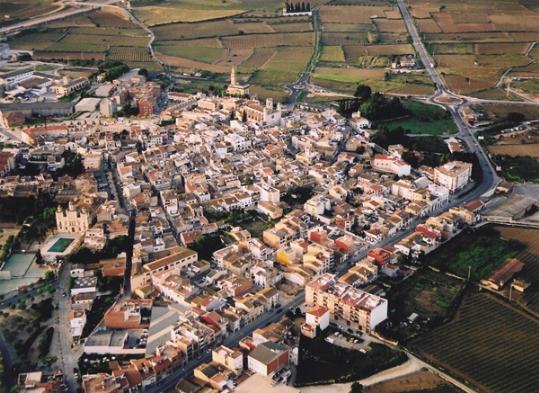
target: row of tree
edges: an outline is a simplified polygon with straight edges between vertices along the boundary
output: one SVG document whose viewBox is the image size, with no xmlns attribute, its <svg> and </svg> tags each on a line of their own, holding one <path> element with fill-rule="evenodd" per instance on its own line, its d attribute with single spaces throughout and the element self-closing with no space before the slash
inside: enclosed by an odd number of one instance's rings
<svg viewBox="0 0 539 393">
<path fill-rule="evenodd" d="M 305 2 L 290 3 L 286 2 L 285 4 L 286 12 L 289 13 L 310 12 L 311 7 L 309 2 L 305 3 Z"/>
</svg>

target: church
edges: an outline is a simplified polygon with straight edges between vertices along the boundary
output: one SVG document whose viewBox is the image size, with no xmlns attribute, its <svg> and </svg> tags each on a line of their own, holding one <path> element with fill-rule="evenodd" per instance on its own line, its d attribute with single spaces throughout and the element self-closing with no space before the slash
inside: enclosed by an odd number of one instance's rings
<svg viewBox="0 0 539 393">
<path fill-rule="evenodd" d="M 239 84 L 236 79 L 236 74 L 235 67 L 232 67 L 230 77 L 230 84 L 227 89 L 227 94 L 231 96 L 237 96 L 241 97 L 249 95 L 249 85 L 247 84 Z"/>
</svg>

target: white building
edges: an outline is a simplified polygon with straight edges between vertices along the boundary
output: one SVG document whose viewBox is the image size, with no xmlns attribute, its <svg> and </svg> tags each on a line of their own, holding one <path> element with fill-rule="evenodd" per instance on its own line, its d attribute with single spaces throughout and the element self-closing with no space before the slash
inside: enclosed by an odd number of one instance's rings
<svg viewBox="0 0 539 393">
<path fill-rule="evenodd" d="M 305 290 L 305 301 L 308 306 L 312 306 L 317 305 L 327 307 L 333 319 L 337 321 L 341 320 L 353 327 L 369 333 L 373 331 L 379 323 L 387 319 L 388 305 L 388 301 L 383 298 L 355 288 L 349 285 L 337 282 L 334 275 L 327 273 L 318 277 L 306 285 Z"/>
<path fill-rule="evenodd" d="M 63 208 L 59 205 L 56 211 L 56 223 L 59 232 L 84 234 L 88 230 L 92 223 L 94 216 L 93 212 L 86 206 L 75 206 L 74 202 L 69 202 L 68 209 Z"/>
<path fill-rule="evenodd" d="M 376 154 L 372 161 L 372 165 L 374 169 L 382 172 L 388 173 L 392 173 L 400 177 L 410 175 L 411 170 L 411 166 L 404 161 L 396 157 L 392 156 L 384 155 L 380 154 Z"/>
<path fill-rule="evenodd" d="M 469 183 L 472 171 L 472 164 L 459 161 L 453 161 L 445 164 L 434 169 L 434 182 L 446 188 L 451 192 L 454 192 L 465 187 Z"/>
</svg>

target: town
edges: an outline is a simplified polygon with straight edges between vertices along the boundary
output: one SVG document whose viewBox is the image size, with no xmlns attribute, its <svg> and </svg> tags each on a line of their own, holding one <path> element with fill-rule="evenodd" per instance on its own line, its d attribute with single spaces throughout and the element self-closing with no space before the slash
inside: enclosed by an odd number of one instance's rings
<svg viewBox="0 0 539 393">
<path fill-rule="evenodd" d="M 219 92 L 183 92 L 175 89 L 161 73 L 106 60 L 91 73 L 24 58 L 4 45 L 1 53 L 10 69 L 0 72 L 0 347 L 3 364 L 2 381 L 15 393 L 239 392 L 272 391 L 279 393 L 315 392 L 316 385 L 349 383 L 351 393 L 384 380 L 378 373 L 417 374 L 438 386 L 449 386 L 456 391 L 475 391 L 452 371 L 432 365 L 417 338 L 448 326 L 468 296 L 491 296 L 501 302 L 515 302 L 528 314 L 530 288 L 535 288 L 526 267 L 536 263 L 531 251 L 508 235 L 497 238 L 499 251 L 487 256 L 489 265 L 474 265 L 475 254 L 456 267 L 443 264 L 447 254 L 456 255 L 464 243 L 484 242 L 492 225 L 538 228 L 539 196 L 499 177 L 472 133 L 461 132 L 444 140 L 451 154 L 430 162 L 397 131 L 386 134 L 362 103 L 381 105 L 380 111 L 400 110 L 401 100 L 372 92 L 332 105 L 259 99 L 231 65 L 226 88 Z M 468 127 L 480 115 L 445 104 L 437 104 Z M 311 15 L 311 3 L 286 3 L 283 15 Z M 415 56 L 403 57 L 399 64 L 417 68 Z M 418 294 L 411 307 L 408 294 Z"/>
</svg>

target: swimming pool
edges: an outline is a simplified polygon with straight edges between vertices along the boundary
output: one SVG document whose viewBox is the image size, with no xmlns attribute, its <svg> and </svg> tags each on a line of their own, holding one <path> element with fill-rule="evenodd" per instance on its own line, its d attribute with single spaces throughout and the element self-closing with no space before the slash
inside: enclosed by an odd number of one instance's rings
<svg viewBox="0 0 539 393">
<path fill-rule="evenodd" d="M 62 253 L 73 243 L 74 239 L 70 238 L 58 238 L 58 239 L 48 250 L 48 252 L 57 253 Z"/>
</svg>

